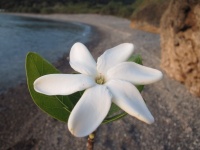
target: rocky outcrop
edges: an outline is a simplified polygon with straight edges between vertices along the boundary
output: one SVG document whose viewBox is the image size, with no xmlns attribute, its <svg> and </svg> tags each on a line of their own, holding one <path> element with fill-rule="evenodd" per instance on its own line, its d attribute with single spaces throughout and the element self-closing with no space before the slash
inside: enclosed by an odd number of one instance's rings
<svg viewBox="0 0 200 150">
<path fill-rule="evenodd" d="M 149 32 L 158 33 L 159 33 L 160 21 L 161 18 L 166 9 L 169 4 L 169 0 L 163 1 L 148 0 L 144 0 L 138 7 L 139 7 L 138 10 L 134 11 L 134 12 L 131 18 L 131 25 L 129 25 L 133 28 L 144 30 Z"/>
<path fill-rule="evenodd" d="M 185 84 L 188 88 L 191 93 L 200 96 L 200 0 L 172 0 L 169 5 L 161 20 L 161 43 L 162 51 L 161 66 L 166 72 L 169 76 Z"/>
</svg>

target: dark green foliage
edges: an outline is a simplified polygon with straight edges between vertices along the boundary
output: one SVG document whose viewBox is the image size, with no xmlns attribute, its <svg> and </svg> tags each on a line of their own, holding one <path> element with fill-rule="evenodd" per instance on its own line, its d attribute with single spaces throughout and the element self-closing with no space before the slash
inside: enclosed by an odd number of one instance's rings
<svg viewBox="0 0 200 150">
<path fill-rule="evenodd" d="M 151 0 L 150 2 L 146 0 L 110 0 L 112 1 L 106 0 L 17 0 L 19 1 L 13 0 L 0 0 L 0 9 L 4 9 L 8 12 L 16 12 L 37 13 L 46 13 L 44 14 L 54 13 L 97 13 L 101 14 L 114 15 L 122 17 L 130 18 L 134 11 L 137 10 L 138 6 L 140 7 L 140 4 L 143 8 L 143 5 L 147 3 L 151 3 L 151 1 L 164 1 L 162 0 Z"/>
<path fill-rule="evenodd" d="M 106 0 L 83 0 L 85 1 L 79 0 L 17 0 L 19 1 L 13 0 L 0 0 L 0 9 L 4 9 L 9 12 L 16 12 L 37 13 L 42 13 L 46 14 L 55 13 L 68 13 L 72 14 L 79 13 L 95 13 L 100 14 L 113 15 L 128 18 L 138 18 L 140 19 L 144 17 L 144 19 L 147 18 L 151 21 L 151 20 L 155 20 L 154 22 L 156 22 L 165 9 L 165 7 L 168 6 L 164 4 L 168 4 L 168 2 L 163 0 L 110 0 L 112 1 Z"/>
<path fill-rule="evenodd" d="M 102 14 L 114 15 L 128 18 L 132 13 L 133 12 L 133 8 L 132 7 L 121 2 L 118 2 L 110 1 L 108 4 L 103 7 L 102 6 L 101 13 Z"/>
</svg>

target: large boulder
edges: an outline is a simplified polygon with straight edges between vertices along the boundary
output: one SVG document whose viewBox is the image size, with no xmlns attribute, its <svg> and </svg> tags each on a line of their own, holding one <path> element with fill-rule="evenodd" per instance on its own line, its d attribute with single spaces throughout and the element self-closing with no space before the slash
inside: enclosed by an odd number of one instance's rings
<svg viewBox="0 0 200 150">
<path fill-rule="evenodd" d="M 160 0 L 143 0 L 137 8 L 138 9 L 134 11 L 131 17 L 131 25 L 129 25 L 133 28 L 144 30 L 150 32 L 159 33 L 160 21 L 162 16 L 166 9 L 169 4 L 169 0 L 162 1 Z"/>
<path fill-rule="evenodd" d="M 166 72 L 169 76 L 185 84 L 188 88 L 191 93 L 200 96 L 200 0 L 172 0 L 169 5 L 161 20 L 161 44 L 162 50 L 161 55 L 161 66 Z"/>
</svg>

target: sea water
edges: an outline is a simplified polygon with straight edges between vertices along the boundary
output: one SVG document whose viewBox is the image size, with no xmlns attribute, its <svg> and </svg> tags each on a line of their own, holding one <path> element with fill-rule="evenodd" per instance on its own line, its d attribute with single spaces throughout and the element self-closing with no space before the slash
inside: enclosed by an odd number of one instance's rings
<svg viewBox="0 0 200 150">
<path fill-rule="evenodd" d="M 84 43 L 89 41 L 92 31 L 92 27 L 84 24 L 79 23 L 67 22 L 62 22 L 25 17 L 14 16 L 6 14 L 0 14 L 0 92 L 4 91 L 10 87 L 18 84 L 25 80 L 25 57 L 29 51 L 35 52 L 39 54 L 50 62 L 54 62 L 65 53 L 69 51 L 74 43 L 78 41 Z"/>
</svg>

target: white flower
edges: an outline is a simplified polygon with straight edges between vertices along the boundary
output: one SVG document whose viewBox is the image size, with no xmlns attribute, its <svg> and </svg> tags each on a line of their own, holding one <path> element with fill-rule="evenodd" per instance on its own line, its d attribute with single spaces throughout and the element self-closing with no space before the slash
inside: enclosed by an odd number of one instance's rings
<svg viewBox="0 0 200 150">
<path fill-rule="evenodd" d="M 154 120 L 138 90 L 134 85 L 143 85 L 155 82 L 162 78 L 162 74 L 160 71 L 137 64 L 133 62 L 124 62 L 132 55 L 134 48 L 133 44 L 129 43 L 121 44 L 113 48 L 106 50 L 98 59 L 96 63 L 89 51 L 82 43 L 75 43 L 71 49 L 70 54 L 70 64 L 73 69 L 82 74 L 53 74 L 45 75 L 37 79 L 34 83 L 34 88 L 37 92 L 49 95 L 68 95 L 79 91 L 86 90 L 70 114 L 68 122 L 68 127 L 72 134 L 78 137 L 83 137 L 95 131 L 104 119 L 108 113 L 112 102 L 119 106 L 122 109 L 129 114 L 149 124 L 153 123 Z"/>
</svg>

